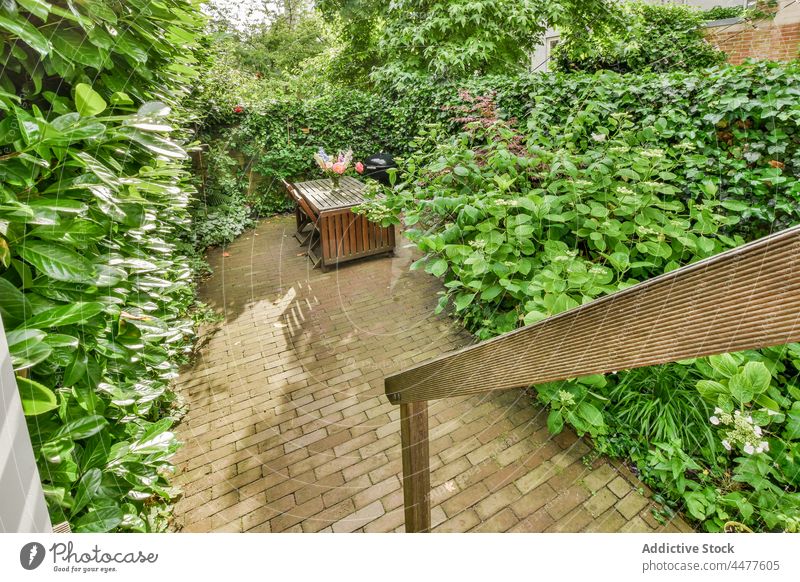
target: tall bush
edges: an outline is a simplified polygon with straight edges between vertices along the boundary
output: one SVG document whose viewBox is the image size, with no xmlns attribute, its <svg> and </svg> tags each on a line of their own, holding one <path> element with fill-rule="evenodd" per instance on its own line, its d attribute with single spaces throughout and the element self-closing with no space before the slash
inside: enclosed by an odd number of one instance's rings
<svg viewBox="0 0 800 582">
<path fill-rule="evenodd" d="M 188 0 L 98 0 L 91 2 L 9 0 L 0 8 L 0 38 L 5 72 L 0 78 L 0 309 L 53 522 L 68 520 L 75 531 L 151 531 L 164 528 L 163 504 L 172 498 L 169 457 L 178 444 L 169 429 L 174 421 L 169 381 L 176 376 L 175 362 L 193 331 L 184 315 L 193 298 L 190 269 L 176 244 L 179 232 L 186 228 L 188 191 L 181 115 L 175 112 L 195 76 L 193 49 L 201 20 L 195 3 Z"/>
<path fill-rule="evenodd" d="M 554 53 L 552 69 L 563 71 L 582 71 L 591 72 L 604 69 L 620 72 L 657 72 L 700 69 L 724 62 L 726 55 L 705 40 L 704 33 L 706 14 L 692 7 L 673 5 L 654 5 L 632 2 L 625 3 L 616 10 L 621 25 L 613 29 L 573 28 L 565 31 Z"/>
</svg>

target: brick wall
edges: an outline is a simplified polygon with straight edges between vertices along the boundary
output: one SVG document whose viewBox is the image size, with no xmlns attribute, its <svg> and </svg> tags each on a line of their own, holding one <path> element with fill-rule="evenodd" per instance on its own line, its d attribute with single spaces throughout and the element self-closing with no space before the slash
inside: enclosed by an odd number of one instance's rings
<svg viewBox="0 0 800 582">
<path fill-rule="evenodd" d="M 800 47 L 800 22 L 782 23 L 767 20 L 750 23 L 746 23 L 709 28 L 706 33 L 707 40 L 729 55 L 727 60 L 732 64 L 740 64 L 747 58 L 786 61 L 797 58 Z"/>
</svg>

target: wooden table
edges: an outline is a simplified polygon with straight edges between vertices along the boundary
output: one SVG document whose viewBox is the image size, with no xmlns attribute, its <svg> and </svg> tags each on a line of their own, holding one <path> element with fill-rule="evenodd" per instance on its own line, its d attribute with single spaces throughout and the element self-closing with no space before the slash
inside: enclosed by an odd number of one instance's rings
<svg viewBox="0 0 800 582">
<path fill-rule="evenodd" d="M 319 233 L 313 238 L 309 250 L 309 255 L 315 263 L 320 265 L 323 271 L 332 265 L 368 256 L 393 253 L 395 245 L 395 234 L 393 226 L 383 227 L 368 220 L 365 216 L 354 213 L 351 209 L 367 201 L 363 194 L 365 186 L 361 181 L 350 177 L 342 177 L 338 190 L 334 190 L 330 179 L 322 179 L 296 183 L 287 186 L 294 190 L 293 196 L 302 198 L 298 202 L 298 228 L 301 228 L 301 222 L 312 222 Z M 301 218 L 301 213 L 313 215 Z"/>
</svg>

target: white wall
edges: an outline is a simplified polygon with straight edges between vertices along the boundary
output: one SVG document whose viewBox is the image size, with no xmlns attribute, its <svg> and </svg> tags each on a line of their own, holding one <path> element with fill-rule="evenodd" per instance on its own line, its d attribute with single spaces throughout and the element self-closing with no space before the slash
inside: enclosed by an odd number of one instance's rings
<svg viewBox="0 0 800 582">
<path fill-rule="evenodd" d="M 47 533 L 51 532 L 51 524 L 45 502 L 26 423 L 22 410 L 21 402 L 13 372 L 4 330 L 0 319 L 0 533 L 31 533 L 36 532 Z"/>
</svg>

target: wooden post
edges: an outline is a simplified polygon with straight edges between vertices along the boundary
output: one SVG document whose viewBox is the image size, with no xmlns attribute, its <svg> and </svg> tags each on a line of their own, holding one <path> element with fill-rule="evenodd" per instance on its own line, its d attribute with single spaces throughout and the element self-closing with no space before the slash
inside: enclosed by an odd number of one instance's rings
<svg viewBox="0 0 800 582">
<path fill-rule="evenodd" d="M 405 519 L 406 533 L 429 532 L 431 527 L 429 445 L 428 412 L 427 401 L 400 404 L 400 411 Z"/>
</svg>

